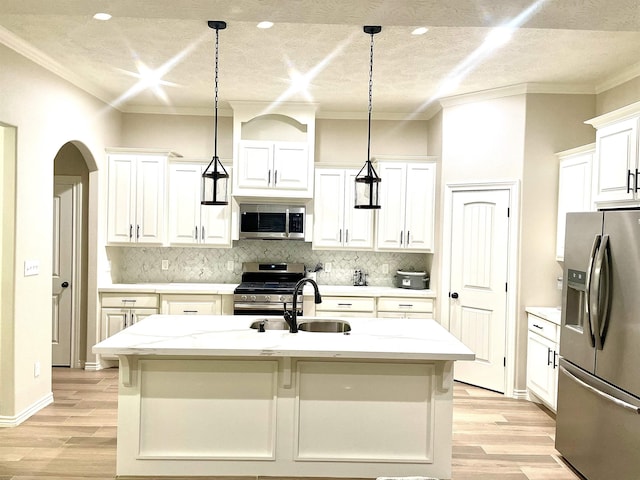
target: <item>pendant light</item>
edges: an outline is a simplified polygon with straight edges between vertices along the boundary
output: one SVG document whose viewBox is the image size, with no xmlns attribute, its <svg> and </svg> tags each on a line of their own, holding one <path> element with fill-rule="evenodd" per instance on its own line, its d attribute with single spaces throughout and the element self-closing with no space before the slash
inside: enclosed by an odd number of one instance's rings
<svg viewBox="0 0 640 480">
<path fill-rule="evenodd" d="M 226 22 L 222 21 L 208 21 L 208 26 L 216 31 L 215 52 L 215 107 L 214 130 L 214 154 L 212 159 L 205 170 L 202 175 L 202 190 L 201 205 L 228 205 L 228 191 L 229 175 L 219 159 L 217 152 L 218 122 L 218 84 L 219 30 L 226 29 Z"/>
<path fill-rule="evenodd" d="M 364 26 L 363 31 L 371 36 L 370 47 L 369 89 L 368 108 L 368 129 L 367 152 L 367 160 L 355 178 L 355 203 L 354 205 L 356 209 L 380 209 L 379 200 L 379 184 L 381 180 L 377 174 L 371 162 L 370 148 L 371 142 L 372 91 L 373 83 L 373 59 L 374 35 L 382 31 L 382 26 Z"/>
</svg>

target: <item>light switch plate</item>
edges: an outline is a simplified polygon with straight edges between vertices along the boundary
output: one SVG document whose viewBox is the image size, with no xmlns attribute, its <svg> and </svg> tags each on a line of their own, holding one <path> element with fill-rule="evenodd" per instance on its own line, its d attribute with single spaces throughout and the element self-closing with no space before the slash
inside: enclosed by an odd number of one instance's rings
<svg viewBox="0 0 640 480">
<path fill-rule="evenodd" d="M 234 261 L 231 260 L 227 262 L 227 270 L 231 272 L 234 270 Z"/>
<path fill-rule="evenodd" d="M 26 260 L 24 263 L 24 275 L 25 277 L 30 276 L 34 276 L 39 274 L 39 261 L 37 260 Z"/>
<path fill-rule="evenodd" d="M 332 266 L 330 262 L 326 262 L 324 266 L 324 270 L 326 273 L 330 273 L 332 268 Z"/>
<path fill-rule="evenodd" d="M 164 259 L 161 262 L 161 269 L 164 270 L 168 270 L 169 266 L 169 264 L 168 260 Z"/>
</svg>

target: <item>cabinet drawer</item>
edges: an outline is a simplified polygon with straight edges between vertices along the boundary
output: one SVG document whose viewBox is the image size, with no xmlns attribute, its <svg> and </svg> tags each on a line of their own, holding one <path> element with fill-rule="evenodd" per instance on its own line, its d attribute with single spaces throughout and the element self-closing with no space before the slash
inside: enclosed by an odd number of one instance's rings
<svg viewBox="0 0 640 480">
<path fill-rule="evenodd" d="M 162 295 L 162 313 L 172 315 L 221 315 L 221 295 L 173 294 L 171 295 Z"/>
<path fill-rule="evenodd" d="M 554 342 L 559 342 L 559 326 L 547 320 L 528 313 L 528 330 L 536 333 Z"/>
<path fill-rule="evenodd" d="M 120 308 L 124 307 L 129 308 L 159 308 L 159 297 L 157 294 L 145 293 L 134 293 L 130 294 L 124 293 L 101 293 L 101 307 L 116 307 Z"/>
<path fill-rule="evenodd" d="M 375 303 L 374 298 L 368 297 L 322 297 L 322 303 L 316 305 L 316 312 L 320 311 L 324 312 L 329 311 L 339 312 L 346 311 L 375 312 Z"/>
<path fill-rule="evenodd" d="M 428 298 L 394 297 L 380 297 L 378 300 L 378 311 L 393 312 L 433 312 L 433 299 Z"/>
</svg>

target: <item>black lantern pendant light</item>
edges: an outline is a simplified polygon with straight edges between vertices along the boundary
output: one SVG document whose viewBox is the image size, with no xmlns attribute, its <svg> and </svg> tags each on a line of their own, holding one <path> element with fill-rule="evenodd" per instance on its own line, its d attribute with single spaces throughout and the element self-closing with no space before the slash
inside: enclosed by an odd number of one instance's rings
<svg viewBox="0 0 640 480">
<path fill-rule="evenodd" d="M 367 160 L 355 178 L 355 209 L 380 209 L 379 198 L 379 184 L 381 180 L 377 174 L 371 162 L 370 148 L 371 142 L 372 91 L 373 83 L 373 57 L 374 35 L 382 31 L 382 26 L 364 26 L 363 29 L 365 33 L 369 34 L 371 38 L 370 47 L 369 91 L 368 118 Z"/>
<path fill-rule="evenodd" d="M 218 58 L 219 30 L 226 29 L 226 22 L 222 21 L 208 21 L 208 26 L 216 31 L 215 56 L 215 105 L 214 134 L 214 154 L 212 159 L 205 170 L 202 175 L 202 190 L 201 205 L 228 205 L 228 187 L 229 175 L 219 159 L 217 152 L 218 116 Z"/>
</svg>

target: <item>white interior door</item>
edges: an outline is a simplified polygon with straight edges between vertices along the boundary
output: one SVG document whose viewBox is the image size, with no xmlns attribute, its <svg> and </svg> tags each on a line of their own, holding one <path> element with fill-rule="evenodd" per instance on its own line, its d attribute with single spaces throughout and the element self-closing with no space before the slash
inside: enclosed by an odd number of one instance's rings
<svg viewBox="0 0 640 480">
<path fill-rule="evenodd" d="M 508 212 L 510 195 L 509 190 L 487 190 L 483 191 L 458 191 L 452 193 L 452 222 L 451 243 L 449 317 L 450 331 L 476 354 L 475 362 L 456 362 L 454 375 L 456 380 L 505 393 L 506 329 L 509 228 Z"/>
<path fill-rule="evenodd" d="M 74 185 L 69 183 L 61 183 L 56 179 L 54 184 L 53 215 L 54 220 L 53 231 L 52 298 L 52 366 L 71 366 L 71 345 L 73 318 L 73 289 L 72 276 L 74 265 Z"/>
</svg>

